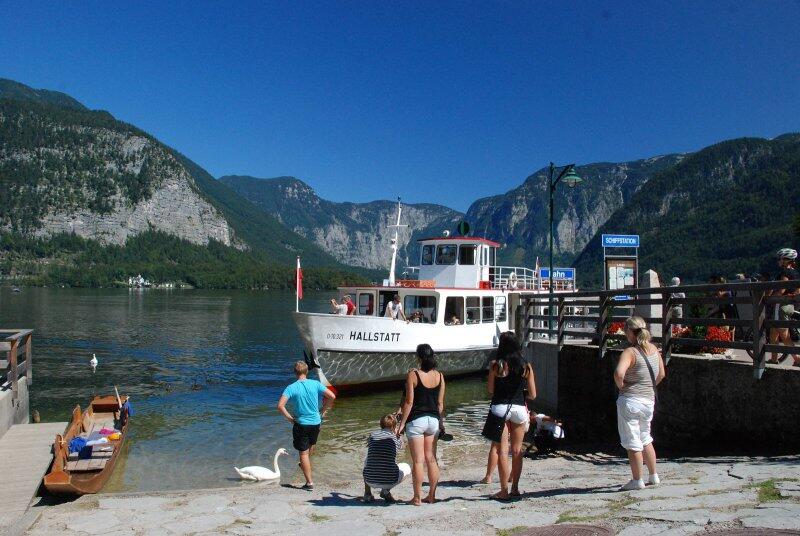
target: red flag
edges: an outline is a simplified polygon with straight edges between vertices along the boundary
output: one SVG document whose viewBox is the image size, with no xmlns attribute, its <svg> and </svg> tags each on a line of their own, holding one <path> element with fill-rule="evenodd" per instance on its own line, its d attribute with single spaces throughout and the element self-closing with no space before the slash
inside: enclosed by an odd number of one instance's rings
<svg viewBox="0 0 800 536">
<path fill-rule="evenodd" d="M 303 276 L 300 262 L 300 258 L 298 255 L 297 259 L 296 278 L 296 295 L 298 300 L 303 299 L 303 285 L 302 287 Z"/>
</svg>

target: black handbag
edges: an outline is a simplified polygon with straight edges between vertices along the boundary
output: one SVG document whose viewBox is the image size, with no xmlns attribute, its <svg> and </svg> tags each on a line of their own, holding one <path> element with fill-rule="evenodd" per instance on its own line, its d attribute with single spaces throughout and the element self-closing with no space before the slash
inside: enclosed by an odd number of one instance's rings
<svg viewBox="0 0 800 536">
<path fill-rule="evenodd" d="M 495 415 L 490 409 L 487 416 L 482 432 L 483 437 L 498 443 L 502 441 L 502 431 L 511 409 L 512 404 L 509 403 L 506 413 L 502 418 Z M 525 380 L 524 376 L 522 376 L 517 390 L 518 392 Z"/>
</svg>

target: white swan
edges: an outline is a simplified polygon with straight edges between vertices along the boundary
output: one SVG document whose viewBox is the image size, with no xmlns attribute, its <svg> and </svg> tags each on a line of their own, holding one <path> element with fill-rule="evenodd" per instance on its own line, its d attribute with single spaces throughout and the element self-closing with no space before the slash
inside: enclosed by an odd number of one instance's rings
<svg viewBox="0 0 800 536">
<path fill-rule="evenodd" d="M 95 373 L 96 369 L 98 365 L 98 361 L 95 354 L 93 354 L 91 359 L 89 363 L 93 373 Z"/>
<path fill-rule="evenodd" d="M 246 480 L 259 481 L 280 479 L 280 469 L 278 465 L 278 459 L 280 455 L 284 455 L 289 453 L 283 448 L 279 448 L 275 454 L 274 459 L 274 470 L 271 470 L 265 467 L 259 466 L 251 466 L 240 468 L 233 467 L 242 480 Z"/>
</svg>

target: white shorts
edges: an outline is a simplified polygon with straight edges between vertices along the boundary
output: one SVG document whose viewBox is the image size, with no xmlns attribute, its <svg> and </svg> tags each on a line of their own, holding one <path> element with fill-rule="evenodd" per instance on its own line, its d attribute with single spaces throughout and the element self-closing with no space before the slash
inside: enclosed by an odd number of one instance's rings
<svg viewBox="0 0 800 536">
<path fill-rule="evenodd" d="M 510 405 L 510 411 L 508 404 L 497 404 L 490 406 L 490 411 L 497 417 L 501 418 L 505 417 L 507 421 L 517 424 L 524 424 L 526 432 L 530 425 L 530 415 L 526 406 L 514 404 L 515 405 Z"/>
<path fill-rule="evenodd" d="M 652 443 L 653 439 L 650 434 L 651 424 L 654 411 L 654 403 L 646 403 L 641 400 L 624 397 L 618 397 L 617 402 L 618 428 L 621 444 L 626 450 L 635 451 L 642 451 L 644 447 Z"/>
<path fill-rule="evenodd" d="M 412 421 L 406 423 L 405 431 L 408 439 L 425 436 L 436 435 L 439 433 L 440 428 L 439 421 L 436 417 L 426 416 L 416 418 Z"/>
<path fill-rule="evenodd" d="M 397 465 L 402 474 L 397 482 L 392 485 L 387 487 L 385 484 L 380 484 L 365 482 L 369 487 L 375 489 L 379 489 L 382 491 L 388 491 L 402 482 L 411 474 L 411 466 L 407 463 L 398 463 Z"/>
</svg>

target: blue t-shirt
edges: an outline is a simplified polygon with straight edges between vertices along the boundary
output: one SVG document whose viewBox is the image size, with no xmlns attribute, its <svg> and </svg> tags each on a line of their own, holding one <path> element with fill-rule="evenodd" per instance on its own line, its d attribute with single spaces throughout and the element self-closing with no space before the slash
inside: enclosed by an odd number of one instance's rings
<svg viewBox="0 0 800 536">
<path fill-rule="evenodd" d="M 327 388 L 317 380 L 309 379 L 304 380 L 298 380 L 286 387 L 283 394 L 293 406 L 294 410 L 293 415 L 296 422 L 302 425 L 317 425 L 321 423 L 320 408 L 320 398 Z"/>
</svg>

